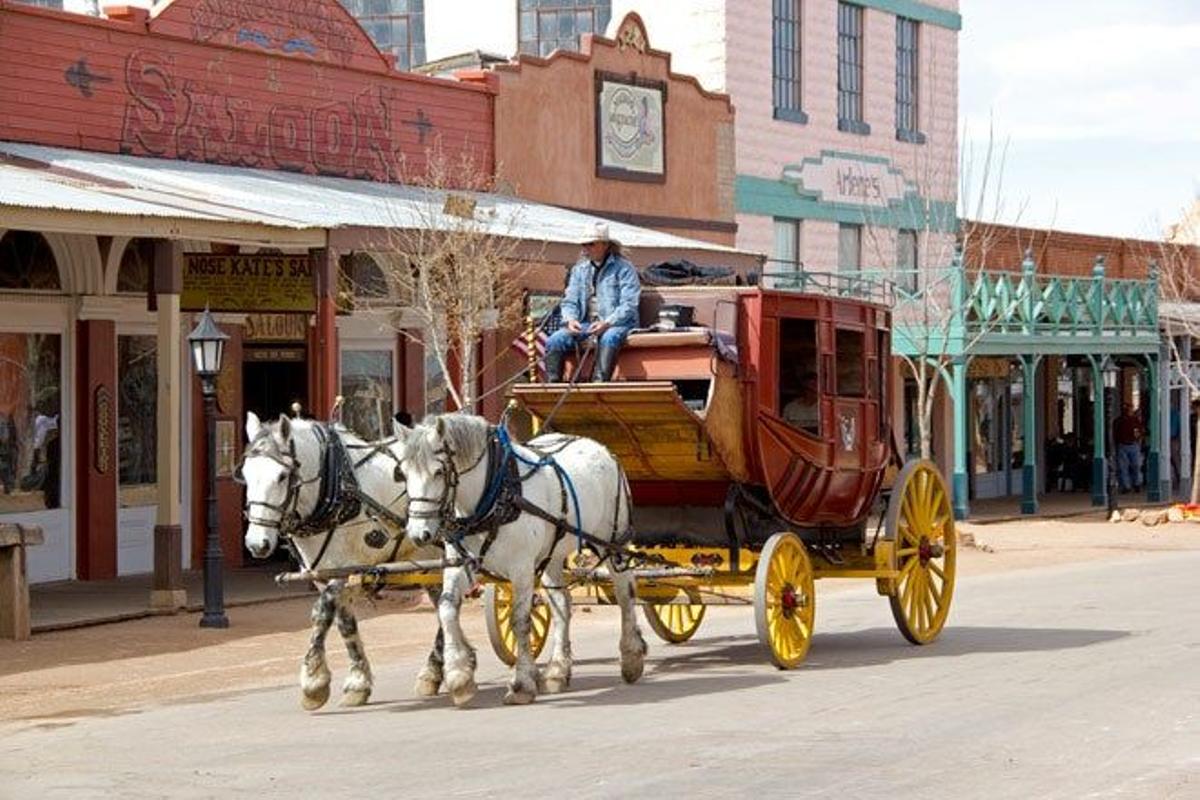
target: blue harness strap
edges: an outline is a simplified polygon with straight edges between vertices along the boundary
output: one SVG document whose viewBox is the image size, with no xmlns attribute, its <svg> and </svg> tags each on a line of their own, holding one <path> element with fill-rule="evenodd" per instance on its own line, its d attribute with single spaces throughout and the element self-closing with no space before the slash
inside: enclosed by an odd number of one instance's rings
<svg viewBox="0 0 1200 800">
<path fill-rule="evenodd" d="M 582 550 L 584 537 L 582 529 L 581 510 L 574 484 L 569 475 L 552 455 L 542 455 L 538 460 L 531 460 L 521 455 L 513 448 L 511 440 L 505 427 L 502 425 L 497 428 L 497 434 L 506 459 L 510 455 L 519 463 L 534 469 L 538 469 L 548 466 L 552 467 L 567 490 L 574 506 L 576 521 L 573 529 L 577 539 L 578 550 Z"/>
</svg>

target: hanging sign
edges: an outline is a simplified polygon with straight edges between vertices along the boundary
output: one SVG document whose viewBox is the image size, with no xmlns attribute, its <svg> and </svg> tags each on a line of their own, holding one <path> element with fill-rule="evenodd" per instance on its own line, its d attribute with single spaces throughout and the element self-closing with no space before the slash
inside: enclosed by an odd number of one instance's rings
<svg viewBox="0 0 1200 800">
<path fill-rule="evenodd" d="M 665 130 L 664 105 L 666 98 L 666 83 L 599 72 L 596 76 L 596 158 L 597 176 L 639 181 L 661 182 L 665 181 Z"/>
<path fill-rule="evenodd" d="M 248 312 L 313 312 L 317 308 L 311 262 L 308 255 L 258 254 L 225 255 L 202 253 L 185 253 L 181 305 L 183 311 L 198 311 L 207 308 L 213 311 Z"/>
</svg>

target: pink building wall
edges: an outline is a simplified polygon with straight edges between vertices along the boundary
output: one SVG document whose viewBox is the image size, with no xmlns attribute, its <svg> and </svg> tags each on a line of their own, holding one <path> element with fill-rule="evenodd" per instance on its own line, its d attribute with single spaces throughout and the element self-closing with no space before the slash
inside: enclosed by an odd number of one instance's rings
<svg viewBox="0 0 1200 800">
<path fill-rule="evenodd" d="M 895 14 L 864 7 L 864 120 L 872 130 L 867 136 L 837 130 L 837 0 L 808 0 L 802 3 L 802 107 L 809 120 L 805 124 L 773 119 L 772 97 L 771 4 L 746 0 L 728 1 L 727 86 L 737 105 L 736 138 L 739 175 L 778 180 L 785 166 L 820 156 L 827 151 L 885 158 L 926 198 L 954 204 L 958 191 L 957 128 L 957 31 L 930 23 L 920 24 L 918 125 L 927 142 L 912 144 L 896 140 L 895 119 Z M 837 265 L 838 223 L 808 218 L 802 225 L 800 259 L 811 269 L 833 269 Z M 874 230 L 864 231 L 863 267 L 895 264 L 895 229 L 879 224 L 882 214 L 864 209 L 862 222 Z M 773 241 L 772 216 L 739 212 L 739 246 L 771 252 Z M 921 262 L 948 262 L 954 239 L 949 233 L 919 234 Z M 935 0 L 928 4 L 957 12 L 957 0 Z"/>
</svg>

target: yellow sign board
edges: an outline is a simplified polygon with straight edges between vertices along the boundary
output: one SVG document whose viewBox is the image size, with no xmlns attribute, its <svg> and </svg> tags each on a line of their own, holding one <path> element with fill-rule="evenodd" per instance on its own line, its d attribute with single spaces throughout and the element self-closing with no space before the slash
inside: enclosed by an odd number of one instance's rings
<svg viewBox="0 0 1200 800">
<path fill-rule="evenodd" d="M 190 311 L 208 308 L 213 311 L 271 312 L 313 312 L 317 308 L 311 263 L 308 255 L 274 255 L 185 253 L 181 301 L 181 309 Z"/>
</svg>

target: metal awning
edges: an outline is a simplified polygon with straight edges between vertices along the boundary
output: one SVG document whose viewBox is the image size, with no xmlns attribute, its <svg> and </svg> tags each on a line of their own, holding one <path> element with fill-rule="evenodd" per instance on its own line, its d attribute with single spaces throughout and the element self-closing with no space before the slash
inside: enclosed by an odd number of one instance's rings
<svg viewBox="0 0 1200 800">
<path fill-rule="evenodd" d="M 323 247 L 327 231 L 343 228 L 402 228 L 450 226 L 452 218 L 444 214 L 445 192 L 412 186 L 175 160 L 136 157 L 0 141 L 0 209 L 10 220 L 24 222 L 41 214 L 50 224 L 79 233 L 88 230 L 81 215 L 100 225 L 94 232 L 110 233 L 114 224 L 150 229 L 143 235 L 162 235 L 163 223 L 170 223 L 178 238 L 198 238 L 197 231 L 217 231 L 224 225 L 242 234 L 257 229 L 254 239 L 279 239 Z M 474 198 L 476 220 L 493 234 L 539 243 L 577 245 L 579 233 L 593 216 L 500 194 L 457 192 Z M 741 263 L 761 257 L 744 250 L 610 221 L 610 233 L 629 249 L 705 255 L 707 261 L 726 259 Z"/>
</svg>

